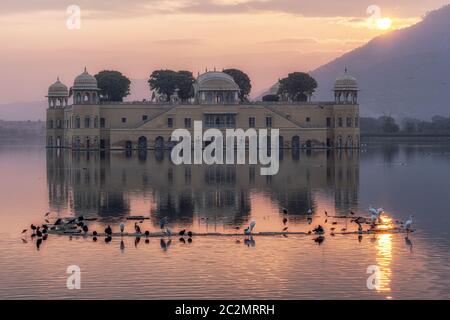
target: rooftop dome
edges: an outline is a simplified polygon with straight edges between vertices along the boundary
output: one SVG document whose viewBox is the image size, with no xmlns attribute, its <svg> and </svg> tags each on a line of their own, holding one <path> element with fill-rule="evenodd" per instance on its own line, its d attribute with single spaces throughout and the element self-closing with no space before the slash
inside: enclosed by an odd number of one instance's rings
<svg viewBox="0 0 450 320">
<path fill-rule="evenodd" d="M 84 72 L 75 78 L 74 83 L 73 89 L 78 90 L 99 90 L 97 86 L 97 81 L 95 77 L 89 74 L 85 68 Z"/>
<path fill-rule="evenodd" d="M 233 77 L 223 72 L 209 71 L 198 76 L 194 84 L 194 88 L 198 91 L 235 91 L 239 90 L 239 86 L 234 81 Z"/>
<path fill-rule="evenodd" d="M 358 90 L 358 84 L 356 79 L 347 73 L 347 68 L 344 75 L 337 78 L 334 85 L 334 90 Z"/>
<path fill-rule="evenodd" d="M 48 87 L 48 97 L 67 97 L 68 95 L 68 88 L 61 82 L 60 81 L 58 77 L 57 80 L 57 81 Z"/>
</svg>

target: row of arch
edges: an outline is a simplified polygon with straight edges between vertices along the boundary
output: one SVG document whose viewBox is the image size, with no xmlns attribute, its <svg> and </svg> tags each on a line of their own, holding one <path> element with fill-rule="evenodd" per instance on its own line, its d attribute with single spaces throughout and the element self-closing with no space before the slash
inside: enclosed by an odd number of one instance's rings
<svg viewBox="0 0 450 320">
<path fill-rule="evenodd" d="M 126 140 L 125 143 L 124 148 L 128 150 L 135 148 L 140 149 L 150 149 L 148 148 L 160 149 L 171 148 L 176 144 L 170 140 L 170 137 L 166 142 L 162 136 L 159 136 L 155 138 L 153 146 L 150 145 L 148 139 L 144 136 L 140 136 L 137 141 L 137 145 L 136 143 L 135 146 L 131 140 Z M 285 140 L 283 136 L 279 136 L 279 144 L 280 148 L 289 148 L 295 149 L 306 148 L 312 148 L 318 145 L 320 146 L 333 147 L 333 143 L 327 140 L 326 145 L 318 144 L 312 140 L 306 140 L 301 144 L 300 136 L 296 135 L 291 138 L 289 147 L 285 146 Z M 340 136 L 339 135 L 334 146 L 334 147 L 341 148 L 351 148 L 360 146 L 357 137 L 354 141 L 353 137 L 349 135 L 345 139 Z M 270 137 L 268 137 L 268 146 L 270 146 Z M 206 146 L 209 143 L 205 143 Z"/>
<path fill-rule="evenodd" d="M 95 104 L 99 102 L 98 96 L 97 92 L 76 92 L 74 96 L 75 104 Z"/>
</svg>

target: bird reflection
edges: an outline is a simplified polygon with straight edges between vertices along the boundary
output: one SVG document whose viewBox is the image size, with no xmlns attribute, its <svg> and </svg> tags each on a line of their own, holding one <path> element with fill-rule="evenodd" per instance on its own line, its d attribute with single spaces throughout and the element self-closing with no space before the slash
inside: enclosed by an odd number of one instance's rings
<svg viewBox="0 0 450 320">
<path fill-rule="evenodd" d="M 171 244 L 172 240 L 170 239 L 169 239 L 166 244 L 166 241 L 164 239 L 160 239 L 160 245 L 161 249 L 164 249 L 162 250 L 167 251 L 169 248 Z"/>
<path fill-rule="evenodd" d="M 124 253 L 125 247 L 124 241 L 122 240 L 121 239 L 120 245 L 120 249 L 122 253 Z"/>
<path fill-rule="evenodd" d="M 409 236 L 408 234 L 405 238 L 405 243 L 410 249 L 411 254 L 413 250 L 413 244 L 411 240 L 410 241 Z"/>
<path fill-rule="evenodd" d="M 137 246 L 139 243 L 141 239 L 140 237 L 136 237 L 134 241 L 134 244 L 137 249 Z"/>
<path fill-rule="evenodd" d="M 36 244 L 37 250 L 39 250 L 43 240 L 40 238 L 38 240 L 37 238 Z"/>
<path fill-rule="evenodd" d="M 318 244 L 321 245 L 325 239 L 325 237 L 321 235 L 315 238 L 314 237 L 314 241 Z"/>
<path fill-rule="evenodd" d="M 254 236 L 251 236 L 245 239 L 244 240 L 244 244 L 248 246 L 249 247 L 255 247 L 256 245 L 256 243 L 253 237 Z"/>
</svg>

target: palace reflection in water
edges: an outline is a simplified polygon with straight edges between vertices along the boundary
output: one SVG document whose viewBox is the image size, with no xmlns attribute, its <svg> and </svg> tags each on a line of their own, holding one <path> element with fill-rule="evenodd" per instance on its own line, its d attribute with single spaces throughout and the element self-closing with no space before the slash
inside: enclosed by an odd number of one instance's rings
<svg viewBox="0 0 450 320">
<path fill-rule="evenodd" d="M 192 298 L 245 299 L 320 299 L 362 298 L 373 299 L 448 298 L 450 285 L 448 276 L 449 246 L 447 204 L 449 181 L 445 173 L 449 171 L 450 149 L 448 145 L 386 144 L 371 145 L 358 152 L 317 150 L 293 152 L 284 149 L 279 174 L 272 177 L 260 176 L 258 166 L 174 166 L 169 158 L 169 153 L 95 153 L 7 147 L 0 150 L 0 161 L 5 184 L 0 196 L 3 207 L 0 246 L 4 258 L 0 263 L 0 285 L 3 298 L 164 299 Z M 129 215 L 146 215 L 151 218 L 142 222 L 140 227 L 151 232 L 159 230 L 159 216 L 169 216 L 169 226 L 174 232 L 184 229 L 195 232 L 241 233 L 250 220 L 256 219 L 255 232 L 289 230 L 291 234 L 270 237 L 237 235 L 228 237 L 206 236 L 193 238 L 191 243 L 172 237 L 143 239 L 139 242 L 129 237 L 115 237 L 108 243 L 104 238 L 51 236 L 37 250 L 37 240 L 27 237 L 22 242 L 17 235 L 31 223 L 38 224 L 45 220 L 54 221 L 59 216 L 82 215 L 99 218 L 89 222 L 89 230 L 102 231 L 107 223 L 116 231 L 124 221 L 126 232 L 133 232 L 135 221 L 124 219 Z M 383 218 L 404 221 L 411 213 L 417 217 L 416 231 L 407 237 L 403 234 L 338 234 L 341 229 L 356 230 L 357 226 L 348 219 L 336 219 L 330 216 L 348 214 L 350 210 L 366 216 L 369 204 L 385 207 L 387 215 Z M 81 291 L 68 290 L 61 278 L 66 276 L 66 265 L 78 264 L 85 273 Z M 316 236 L 292 234 L 313 230 L 320 223 L 326 230 L 324 243 L 314 241 Z M 369 266 L 379 267 L 379 287 L 371 289 L 367 287 Z M 314 217 L 309 220 L 306 213 L 310 206 Z M 282 213 L 280 207 L 289 209 L 288 216 Z M 332 228 L 336 228 L 336 236 L 331 235 Z"/>
<path fill-rule="evenodd" d="M 291 216 L 303 216 L 310 208 L 317 213 L 319 197 L 323 196 L 334 199 L 336 213 L 346 213 L 353 208 L 357 207 L 359 183 L 359 150 L 285 150 L 280 153 L 280 170 L 276 176 L 261 176 L 258 165 L 174 165 L 170 159 L 170 151 L 98 152 L 75 152 L 64 150 L 47 150 L 47 175 L 50 207 L 52 211 L 61 213 L 86 214 L 97 215 L 103 218 L 120 218 L 131 214 L 138 215 L 151 215 L 155 226 L 161 216 L 168 216 L 172 221 L 179 220 L 190 222 L 194 217 L 222 219 L 231 225 L 245 223 L 250 218 L 252 209 L 252 195 L 259 194 L 276 208 L 286 207 Z M 132 204 L 134 198 L 139 203 L 139 212 L 133 211 Z"/>
</svg>

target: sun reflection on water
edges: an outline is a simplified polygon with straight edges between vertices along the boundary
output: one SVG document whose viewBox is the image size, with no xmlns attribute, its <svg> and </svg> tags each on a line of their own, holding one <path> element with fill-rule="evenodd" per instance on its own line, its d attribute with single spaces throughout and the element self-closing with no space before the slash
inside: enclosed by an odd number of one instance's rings
<svg viewBox="0 0 450 320">
<path fill-rule="evenodd" d="M 378 234 L 377 237 L 376 249 L 377 251 L 376 260 L 378 265 L 380 269 L 380 277 L 379 286 L 377 290 L 379 292 L 387 292 L 391 291 L 390 283 L 391 283 L 392 272 L 391 268 L 392 256 L 392 234 Z"/>
</svg>

